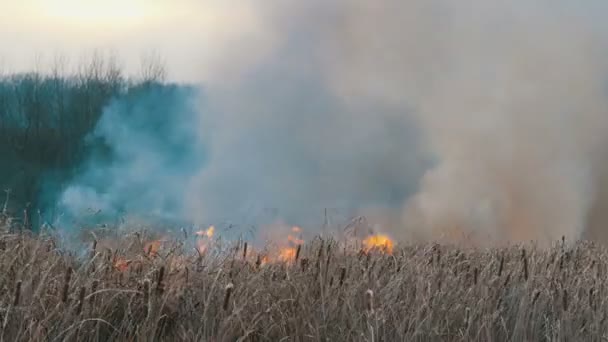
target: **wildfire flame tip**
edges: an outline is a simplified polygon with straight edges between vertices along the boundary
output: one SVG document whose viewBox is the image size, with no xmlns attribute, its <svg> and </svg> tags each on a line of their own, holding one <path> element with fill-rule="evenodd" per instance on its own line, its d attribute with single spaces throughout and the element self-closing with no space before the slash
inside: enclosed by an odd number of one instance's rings
<svg viewBox="0 0 608 342">
<path fill-rule="evenodd" d="M 369 252 L 373 250 L 379 250 L 388 254 L 392 254 L 394 244 L 392 240 L 386 235 L 380 234 L 372 235 L 364 239 L 363 242 L 366 252 Z"/>
</svg>

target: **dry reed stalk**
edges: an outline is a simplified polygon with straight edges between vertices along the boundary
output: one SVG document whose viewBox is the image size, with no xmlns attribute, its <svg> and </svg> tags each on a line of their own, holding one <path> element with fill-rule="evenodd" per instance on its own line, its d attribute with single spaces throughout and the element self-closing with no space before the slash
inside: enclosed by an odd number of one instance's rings
<svg viewBox="0 0 608 342">
<path fill-rule="evenodd" d="M 325 281 L 328 277 L 328 273 L 330 266 L 332 253 L 331 255 L 331 248 L 330 250 L 331 245 L 328 245 L 327 253 L 327 257 L 326 262 L 324 273 L 324 279 Z"/>
<path fill-rule="evenodd" d="M 523 264 L 522 269 L 524 280 L 527 281 L 528 279 L 529 274 L 528 273 L 528 262 L 525 248 L 523 249 L 522 250 L 522 262 Z"/>
<path fill-rule="evenodd" d="M 360 248 L 357 254 L 358 260 L 360 263 L 363 258 L 363 257 L 367 256 L 367 254 L 365 250 L 361 248 L 361 250 Z M 346 251 L 345 253 L 345 257 L 347 255 Z"/>
<path fill-rule="evenodd" d="M 201 317 L 203 320 L 207 318 L 207 313 L 209 309 L 210 305 L 209 304 L 214 293 L 219 278 L 222 273 L 222 269 L 220 267 L 217 272 L 213 282 L 210 290 L 203 304 L 203 312 Z"/>
<path fill-rule="evenodd" d="M 234 286 L 232 283 L 230 283 L 226 286 L 225 290 L 225 294 L 223 304 L 223 309 L 224 311 L 228 310 L 231 294 L 233 290 Z"/>
<path fill-rule="evenodd" d="M 301 249 L 301 244 L 298 244 L 296 250 L 295 258 L 294 259 L 294 263 L 298 264 L 297 263 L 300 255 Z"/>
<path fill-rule="evenodd" d="M 498 273 L 498 277 L 501 277 L 504 267 L 505 258 L 505 254 L 504 251 L 501 255 L 499 266 Z"/>
<path fill-rule="evenodd" d="M 17 258 L 15 258 L 11 264 L 9 268 L 8 274 L 8 278 L 10 279 L 14 279 L 16 276 L 16 271 L 14 263 L 17 262 Z"/>
<path fill-rule="evenodd" d="M 256 268 L 257 270 L 258 268 L 258 271 L 262 263 L 262 258 L 260 254 L 258 254 L 257 257 L 256 264 L 255 262 Z"/>
<path fill-rule="evenodd" d="M 53 250 L 54 250 L 55 246 L 54 240 L 51 237 L 48 242 L 50 242 L 46 245 L 47 249 L 46 252 L 49 253 Z"/>
<path fill-rule="evenodd" d="M 96 300 L 96 292 L 99 285 L 99 281 L 97 280 L 93 280 L 91 287 L 91 292 L 89 300 L 90 302 L 90 307 L 93 308 L 94 308 Z"/>
<path fill-rule="evenodd" d="M 555 262 L 556 253 L 553 251 L 552 251 L 549 258 L 548 257 L 547 263 L 545 269 L 548 270 L 549 270 L 550 266 Z"/>
<path fill-rule="evenodd" d="M 443 284 L 443 280 L 441 268 L 437 274 L 437 292 L 441 292 L 441 287 Z"/>
<path fill-rule="evenodd" d="M 162 266 L 161 267 L 158 274 L 156 288 L 156 292 L 159 296 L 160 295 L 162 294 L 164 290 L 163 283 L 165 272 L 165 268 L 166 267 Z"/>
<path fill-rule="evenodd" d="M 146 279 L 143 284 L 143 301 L 145 309 L 146 317 L 147 320 L 150 316 L 151 310 L 151 306 L 150 285 L 150 280 Z"/>
<path fill-rule="evenodd" d="M 78 306 L 77 307 L 76 314 L 79 315 L 82 311 L 84 304 L 86 292 L 86 288 L 85 286 L 81 286 L 78 298 L 79 298 Z"/>
<path fill-rule="evenodd" d="M 235 257 L 233 256 L 230 264 L 228 277 L 231 279 L 233 279 L 234 273 L 234 269 Z"/>
<path fill-rule="evenodd" d="M 533 305 L 535 305 L 539 297 L 541 292 L 539 290 L 535 290 L 533 294 L 532 306 Z"/>
<path fill-rule="evenodd" d="M 508 285 L 510 281 L 511 275 L 511 273 L 508 273 L 506 278 L 503 284 L 503 286 L 505 289 Z"/>
<path fill-rule="evenodd" d="M 96 250 L 98 242 L 97 243 L 97 239 L 94 239 L 93 243 L 92 244 L 90 256 L 90 258 L 94 258 L 96 254 Z"/>
<path fill-rule="evenodd" d="M 115 264 L 112 259 L 112 255 L 113 253 L 111 249 L 110 248 L 106 248 L 106 264 L 105 268 L 104 273 L 106 276 L 111 272 L 114 267 L 114 263 Z"/>
<path fill-rule="evenodd" d="M 192 331 L 198 340 L 223 339 L 234 330 L 240 330 L 239 321 L 244 318 L 243 334 L 271 340 L 281 334 L 288 336 L 314 336 L 315 312 L 319 313 L 319 319 L 341 323 L 346 326 L 325 325 L 320 339 L 334 340 L 368 338 L 367 328 L 372 327 L 376 340 L 448 339 L 453 340 L 504 340 L 510 337 L 533 340 L 549 336 L 566 340 L 592 340 L 588 336 L 606 333 L 603 279 L 596 273 L 607 259 L 607 250 L 585 245 L 560 251 L 558 243 L 549 251 L 516 247 L 481 252 L 473 249 L 451 250 L 433 252 L 433 267 L 427 267 L 429 247 L 415 247 L 398 250 L 393 258 L 373 252 L 368 269 L 374 278 L 370 285 L 359 274 L 366 261 L 357 259 L 356 252 L 342 256 L 340 244 L 324 242 L 320 268 L 325 277 L 321 286 L 310 286 L 314 270 L 312 257 L 319 256 L 312 246 L 302 243 L 302 254 L 297 261 L 300 265 L 261 258 L 264 268 L 256 274 L 249 267 L 241 268 L 239 258 L 244 251 L 231 249 L 219 258 L 209 257 L 209 268 L 231 266 L 228 257 L 234 257 L 234 278 L 242 282 L 231 281 L 223 274 L 216 278 L 218 286 L 225 285 L 224 297 L 215 285 L 206 301 L 195 300 L 209 291 L 208 281 L 215 276 L 213 271 L 198 272 L 192 269 L 191 282 L 186 281 L 183 297 L 170 290 L 179 279 L 184 285 L 182 276 L 175 277 L 166 263 L 161 282 L 168 306 L 153 292 L 158 283 L 161 263 L 145 261 L 143 272 L 154 271 L 154 275 L 137 286 L 135 273 L 124 273 L 124 288 L 113 287 L 117 272 L 103 279 L 105 251 L 100 241 L 95 259 L 78 266 L 68 252 L 44 254 L 45 242 L 39 243 L 40 251 L 29 251 L 28 235 L 24 233 L 25 240 L 19 248 L 0 251 L 5 273 L 5 307 L 0 312 L 0 326 L 5 320 L 4 341 L 22 340 L 48 334 L 51 339 L 82 340 L 126 339 L 140 333 L 158 340 L 177 340 L 181 333 L 166 327 L 154 329 L 155 324 L 178 320 L 179 330 Z M 69 284 L 67 306 L 50 305 L 34 300 L 30 308 L 29 289 L 42 284 L 31 296 L 61 303 L 63 299 L 64 274 L 70 264 L 73 268 Z M 84 274 L 89 262 L 98 266 L 99 273 L 92 273 L 85 290 L 82 286 L 81 267 Z M 235 283 L 244 286 L 239 293 L 255 295 L 251 300 L 237 303 Z M 355 306 L 363 316 L 354 318 L 350 312 Z M 257 318 L 268 315 L 277 318 L 276 323 Z M 455 310 L 449 307 L 460 299 L 464 305 Z M 561 255 L 564 272 L 558 273 L 558 259 Z M 381 287 L 383 295 L 376 301 L 374 292 Z M 19 290 L 19 272 L 31 280 L 24 279 Z M 274 324 L 285 324 L 285 331 L 277 331 Z M 252 257 L 242 263 L 252 266 L 256 259 Z M 61 317 L 61 310 L 68 308 L 70 316 Z M 44 319 L 44 324 L 30 319 L 35 316 Z M 11 237 L 0 236 L 0 240 L 12 241 Z M 49 271 L 49 281 L 40 274 Z M 47 294 L 49 283 L 57 284 Z M 138 293 L 133 302 L 129 293 Z M 260 304 L 268 308 L 263 313 L 259 308 Z M 19 256 L 13 267 L 13 255 Z M 32 253 L 31 262 L 23 263 Z M 458 270 L 457 276 L 452 276 L 452 270 Z M 545 324 L 547 317 L 552 321 L 550 325 Z M 434 330 L 429 335 L 422 329 Z M 268 281 L 273 272 L 275 281 Z M 362 297 L 351 299 L 353 293 Z M 67 328 L 66 334 L 56 335 Z M 400 267 L 400 275 L 393 272 Z M 196 255 L 190 261 L 195 265 Z M 468 287 L 477 284 L 473 291 Z M 319 308 L 309 308 L 318 303 Z M 144 259 L 140 248 L 139 257 Z M 59 278 L 52 279 L 59 272 Z"/>
<path fill-rule="evenodd" d="M 315 264 L 315 280 L 317 280 L 320 274 L 321 270 L 321 261 L 323 254 L 324 240 L 319 240 L 321 241 L 317 257 Z"/>
<path fill-rule="evenodd" d="M 21 225 L 19 225 L 19 233 L 22 234 L 23 230 L 24 227 L 30 230 L 31 226 L 30 228 L 29 216 L 28 213 L 27 206 L 29 206 L 29 202 L 28 204 L 24 210 L 23 211 L 23 224 Z"/>
<path fill-rule="evenodd" d="M 374 295 L 373 291 L 370 289 L 368 289 L 365 293 L 365 298 L 366 308 L 367 312 L 371 314 L 372 313 L 374 312 L 374 303 L 373 299 Z"/>
<path fill-rule="evenodd" d="M 64 283 L 62 294 L 62 302 L 66 304 L 68 300 L 69 290 L 70 283 L 73 270 L 72 267 L 68 267 L 65 274 Z"/>
<path fill-rule="evenodd" d="M 579 262 L 580 258 L 581 251 L 579 247 L 580 246 L 577 246 L 574 252 L 574 258 L 573 263 L 574 263 L 573 267 L 574 269 L 578 269 Z"/>
<path fill-rule="evenodd" d="M 308 268 L 308 264 L 309 262 L 307 258 L 302 258 L 300 264 L 301 264 L 301 268 L 302 272 L 306 272 L 307 268 Z"/>
<path fill-rule="evenodd" d="M 21 290 L 22 285 L 22 281 L 20 279 L 16 284 L 14 295 L 13 306 L 19 306 L 20 302 Z"/>
<path fill-rule="evenodd" d="M 379 259 L 374 259 L 374 260 L 369 268 L 367 269 L 366 274 L 370 281 L 377 262 L 378 260 Z"/>
<path fill-rule="evenodd" d="M 476 266 L 473 270 L 473 284 L 476 285 L 477 285 L 478 281 L 478 275 L 479 271 L 477 267 Z"/>
<path fill-rule="evenodd" d="M 441 246 L 439 245 L 437 245 L 436 253 L 437 257 L 437 264 L 439 265 L 441 261 Z"/>
</svg>

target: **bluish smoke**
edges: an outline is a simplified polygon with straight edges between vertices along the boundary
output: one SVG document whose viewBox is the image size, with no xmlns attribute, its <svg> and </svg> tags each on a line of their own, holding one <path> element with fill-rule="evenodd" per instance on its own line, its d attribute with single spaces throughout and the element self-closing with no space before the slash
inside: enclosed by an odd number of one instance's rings
<svg viewBox="0 0 608 342">
<path fill-rule="evenodd" d="M 145 87 L 110 105 L 90 138 L 93 148 L 86 164 L 62 194 L 60 203 L 71 218 L 88 209 L 111 216 L 127 215 L 206 224 L 262 225 L 279 221 L 303 226 L 305 231 L 315 231 L 323 222 L 324 209 L 346 212 L 345 216 L 361 213 L 377 213 L 391 232 L 425 239 L 473 233 L 500 241 L 549 240 L 563 236 L 578 239 L 586 228 L 605 223 L 604 211 L 607 195 L 594 190 L 606 182 L 605 137 L 607 99 L 605 95 L 607 36 L 605 26 L 597 17 L 599 2 L 578 6 L 566 1 L 516 1 L 507 5 L 498 1 L 376 1 L 351 0 L 331 2 L 315 1 L 257 2 L 261 26 L 254 35 L 227 44 L 225 55 L 203 83 L 206 87 Z"/>
<path fill-rule="evenodd" d="M 132 90 L 124 96 L 114 100 L 108 105 L 94 130 L 86 139 L 89 156 L 59 198 L 59 211 L 63 216 L 61 222 L 66 225 L 83 220 L 100 222 L 119 218 L 126 215 L 136 215 L 142 218 L 173 221 L 181 218 L 186 182 L 204 164 L 206 152 L 197 142 L 197 129 L 199 114 L 197 104 L 199 93 L 197 88 L 180 85 L 148 84 Z"/>
<path fill-rule="evenodd" d="M 306 232 L 318 232 L 326 218 L 325 213 L 343 221 L 368 209 L 381 209 L 399 216 L 404 202 L 416 191 L 420 177 L 429 166 L 429 156 L 421 142 L 422 135 L 411 109 L 402 104 L 364 99 L 356 105 L 337 94 L 329 79 L 326 56 L 319 54 L 330 41 L 321 39 L 340 13 L 340 6 L 332 6 L 320 21 L 308 22 L 316 7 L 303 6 L 306 15 L 267 13 L 280 35 L 269 53 L 262 58 L 253 58 L 257 51 L 239 51 L 243 56 L 235 59 L 227 52 L 226 64 L 217 69 L 226 71 L 241 70 L 231 81 L 217 82 L 221 74 L 203 82 L 204 86 L 164 86 L 144 87 L 110 104 L 88 141 L 92 147 L 89 158 L 59 198 L 65 220 L 75 222 L 85 216 L 100 222 L 125 216 L 143 218 L 152 222 L 181 222 L 198 225 L 216 224 L 219 228 L 232 225 L 235 232 L 278 222 L 302 226 Z M 246 67 L 238 65 L 244 58 Z"/>
<path fill-rule="evenodd" d="M 604 23 L 597 19 L 598 2 L 578 6 L 566 1 L 516 1 L 507 5 L 498 1 L 376 1 L 351 0 L 334 2 L 312 1 L 258 2 L 260 25 L 253 34 L 226 44 L 225 55 L 199 87 L 171 86 L 143 87 L 110 104 L 90 138 L 91 155 L 59 198 L 67 217 L 74 218 L 89 210 L 101 217 L 137 216 L 157 222 L 187 222 L 199 225 L 224 223 L 242 227 L 283 221 L 313 232 L 323 224 L 325 208 L 351 215 L 373 213 L 386 222 L 385 229 L 402 237 L 432 239 L 449 234 L 479 234 L 481 241 L 552 240 L 563 235 L 575 240 L 589 227 L 603 225 L 607 194 L 595 190 L 606 183 L 605 133 L 607 99 L 605 95 L 607 36 Z"/>
<path fill-rule="evenodd" d="M 272 54 L 250 68 L 237 82 L 221 87 L 209 87 L 205 105 L 211 109 L 201 114 L 200 136 L 210 145 L 208 163 L 192 180 L 187 212 L 194 221 L 230 222 L 239 225 L 253 224 L 264 225 L 278 220 L 303 226 L 308 231 L 317 231 L 323 223 L 326 208 L 342 219 L 356 215 L 364 209 L 379 207 L 400 212 L 404 201 L 416 190 L 418 180 L 429 163 L 428 156 L 422 153 L 419 130 L 408 109 L 388 104 L 366 102 L 365 106 L 352 106 L 333 93 L 322 63 L 312 52 L 319 48 L 318 32 L 311 26 L 289 25 L 285 30 L 285 37 L 275 48 Z"/>
<path fill-rule="evenodd" d="M 418 151 L 418 136 L 414 123 L 407 120 L 403 109 L 389 106 L 349 107 L 331 94 L 320 70 L 295 67 L 310 65 L 310 61 L 297 55 L 290 45 L 286 45 L 272 58 L 257 66 L 249 76 L 235 87 L 205 90 L 198 86 L 158 85 L 142 87 L 111 102 L 87 140 L 90 155 L 60 196 L 59 202 L 62 224 L 67 225 L 108 222 L 125 217 L 132 217 L 156 224 L 232 224 L 239 228 L 282 222 L 303 226 L 314 232 L 322 226 L 326 212 L 344 221 L 364 208 L 389 208 L 399 211 L 404 200 L 416 190 L 416 183 L 426 162 Z"/>
</svg>

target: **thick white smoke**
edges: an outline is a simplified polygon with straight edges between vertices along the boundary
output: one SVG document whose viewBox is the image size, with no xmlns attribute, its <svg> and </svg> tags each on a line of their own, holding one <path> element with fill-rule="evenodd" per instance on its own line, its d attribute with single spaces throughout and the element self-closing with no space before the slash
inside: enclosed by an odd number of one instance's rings
<svg viewBox="0 0 608 342">
<path fill-rule="evenodd" d="M 607 67 L 606 28 L 597 14 L 608 8 L 601 2 L 574 3 L 567 1 L 509 1 L 391 0 L 373 1 L 354 0 L 330 2 L 322 1 L 259 2 L 258 7 L 267 35 L 255 32 L 262 45 L 258 50 L 249 42 L 247 51 L 233 47 L 227 50 L 238 53 L 215 66 L 218 77 L 207 81 L 212 110 L 223 114 L 206 117 L 202 122 L 201 134 L 211 151 L 210 163 L 190 183 L 189 211 L 205 217 L 217 214 L 226 215 L 250 205 L 277 206 L 293 213 L 301 209 L 345 205 L 361 209 L 388 206 L 389 229 L 398 237 L 438 238 L 442 236 L 472 236 L 479 239 L 522 241 L 537 239 L 578 238 L 590 224 L 589 215 L 593 207 L 602 207 L 596 192 L 602 181 L 608 119 L 605 85 Z M 420 178 L 425 156 L 435 159 L 434 165 Z M 401 200 L 400 211 L 391 210 L 388 204 L 395 199 Z M 241 72 L 228 81 L 220 76 L 233 70 Z M 394 189 L 400 194 L 390 198 Z M 239 68 L 245 59 L 247 68 Z M 400 220 L 392 217 L 398 211 Z"/>
<path fill-rule="evenodd" d="M 186 105 L 194 92 L 179 90 L 139 95 L 108 108 L 96 131 L 119 157 L 107 164 L 94 160 L 62 197 L 71 208 L 83 198 L 96 199 L 114 212 L 151 211 L 165 218 L 182 218 L 202 224 L 226 221 L 261 225 L 280 221 L 301 226 L 306 230 L 322 226 L 325 212 L 366 216 L 399 239 L 467 238 L 483 242 L 567 239 L 603 237 L 602 228 L 608 221 L 608 165 L 607 160 L 608 98 L 605 85 L 608 68 L 607 29 L 602 16 L 608 5 L 600 1 L 573 2 L 564 0 L 514 1 L 398 0 L 275 1 L 253 0 L 244 2 L 250 19 L 241 34 L 233 31 L 206 66 L 198 111 Z"/>
</svg>

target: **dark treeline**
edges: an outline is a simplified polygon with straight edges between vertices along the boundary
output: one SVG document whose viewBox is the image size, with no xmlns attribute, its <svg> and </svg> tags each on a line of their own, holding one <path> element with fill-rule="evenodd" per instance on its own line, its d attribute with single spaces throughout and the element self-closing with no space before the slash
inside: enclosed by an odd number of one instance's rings
<svg viewBox="0 0 608 342">
<path fill-rule="evenodd" d="M 114 99 L 144 90 L 149 87 L 163 85 L 165 71 L 160 62 L 149 61 L 142 63 L 141 74 L 136 78 L 126 78 L 115 60 L 96 56 L 80 66 L 76 72 L 68 74 L 63 67 L 57 66 L 47 73 L 27 73 L 0 76 L 0 187 L 5 190 L 6 196 L 0 203 L 0 210 L 5 210 L 28 225 L 37 220 L 37 213 L 47 204 L 41 195 L 47 186 L 59 186 L 70 178 L 87 156 L 86 136 L 92 131 L 100 118 L 105 107 Z M 8 206 L 3 205 L 8 198 Z"/>
</svg>

